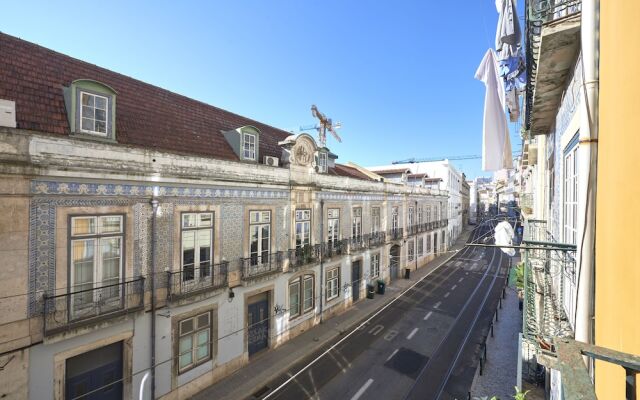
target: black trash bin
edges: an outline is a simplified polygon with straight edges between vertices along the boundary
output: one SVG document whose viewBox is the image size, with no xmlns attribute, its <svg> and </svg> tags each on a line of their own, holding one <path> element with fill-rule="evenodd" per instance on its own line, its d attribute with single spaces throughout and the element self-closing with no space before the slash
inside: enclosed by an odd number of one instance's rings
<svg viewBox="0 0 640 400">
<path fill-rule="evenodd" d="M 408 268 L 405 268 L 405 272 L 404 277 L 406 279 L 410 279 L 410 271 L 412 271 Z"/>
<path fill-rule="evenodd" d="M 370 299 L 374 299 L 375 289 L 374 285 L 368 284 L 367 285 L 367 298 Z"/>
<path fill-rule="evenodd" d="M 383 295 L 385 292 L 386 286 L 385 282 L 380 280 L 381 281 L 377 281 L 377 293 Z"/>
</svg>

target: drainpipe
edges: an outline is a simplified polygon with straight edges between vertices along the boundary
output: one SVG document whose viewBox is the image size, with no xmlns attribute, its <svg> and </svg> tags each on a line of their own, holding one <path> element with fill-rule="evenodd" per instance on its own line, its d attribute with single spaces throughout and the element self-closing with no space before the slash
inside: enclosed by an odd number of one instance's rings
<svg viewBox="0 0 640 400">
<path fill-rule="evenodd" d="M 599 73 L 598 69 L 599 59 L 599 0 L 583 0 L 581 15 L 581 38 L 584 94 L 579 137 L 580 153 L 579 157 L 580 187 L 584 189 L 584 206 L 581 210 L 584 216 L 582 234 L 578 239 L 580 255 L 579 260 L 576 317 L 576 329 L 575 336 L 576 340 L 593 344 L 595 339 L 593 332 L 594 323 L 595 259 L 595 225 L 597 165 Z"/>
<path fill-rule="evenodd" d="M 418 261 L 417 242 L 418 237 L 417 228 L 416 231 L 414 235 L 414 247 L 415 267 L 416 272 L 418 268 Z M 417 221 L 418 209 L 418 202 L 416 199 L 415 204 L 415 211 L 416 219 Z"/>
<path fill-rule="evenodd" d="M 320 252 L 320 297 L 319 305 L 320 313 L 320 323 L 323 323 L 323 300 L 324 294 L 323 261 L 323 257 L 324 249 L 321 247 Z M 320 200 L 320 242 L 322 247 L 322 245 L 324 238 L 324 200 Z"/>
<path fill-rule="evenodd" d="M 151 234 L 152 238 L 151 243 L 151 272 L 148 274 L 151 278 L 151 344 L 150 348 L 151 364 L 150 387 L 151 399 L 155 399 L 155 371 L 156 353 L 155 349 L 156 343 L 156 317 L 155 313 L 156 309 L 155 277 L 156 267 L 156 251 L 155 247 L 156 239 L 156 223 L 158 206 L 157 193 L 157 187 L 154 187 L 153 196 L 151 200 L 152 209 Z"/>
</svg>

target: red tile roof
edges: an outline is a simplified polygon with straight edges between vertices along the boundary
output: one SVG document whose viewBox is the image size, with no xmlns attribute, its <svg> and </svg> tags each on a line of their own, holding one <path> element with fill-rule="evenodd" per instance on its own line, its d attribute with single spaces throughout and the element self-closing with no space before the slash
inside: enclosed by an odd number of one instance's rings
<svg viewBox="0 0 640 400">
<path fill-rule="evenodd" d="M 329 174 L 334 175 L 347 177 L 364 180 L 373 180 L 365 174 L 359 171 L 358 169 L 341 164 L 335 164 L 335 168 L 329 168 Z"/>
<path fill-rule="evenodd" d="M 239 159 L 220 132 L 251 124 L 261 131 L 259 155 L 281 157 L 281 150 L 277 143 L 287 137 L 290 133 L 169 91 L 56 52 L 0 32 L 0 99 L 16 101 L 16 119 L 18 128 L 58 135 L 68 135 L 70 130 L 63 98 L 63 88 L 78 79 L 91 79 L 104 83 L 117 91 L 116 112 L 116 138 L 118 143 L 170 152 L 232 160 Z"/>
<path fill-rule="evenodd" d="M 380 175 L 396 174 L 400 173 L 404 173 L 410 170 L 407 168 L 396 168 L 394 169 L 388 169 L 374 170 L 370 170 L 374 173 Z"/>
</svg>

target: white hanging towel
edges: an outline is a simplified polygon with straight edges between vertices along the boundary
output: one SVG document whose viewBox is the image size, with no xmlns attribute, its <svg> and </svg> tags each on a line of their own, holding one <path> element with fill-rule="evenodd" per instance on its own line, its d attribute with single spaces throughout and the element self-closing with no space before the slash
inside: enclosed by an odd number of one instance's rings
<svg viewBox="0 0 640 400">
<path fill-rule="evenodd" d="M 506 221 L 502 221 L 496 225 L 494 235 L 495 240 L 495 244 L 499 246 L 512 246 L 513 244 L 514 231 L 510 223 Z M 515 249 L 508 247 L 501 247 L 501 250 L 506 254 L 510 256 L 515 256 Z"/>
<path fill-rule="evenodd" d="M 494 171 L 506 168 L 507 169 L 513 169 L 511 147 L 509 133 L 505 111 L 505 94 L 502 79 L 499 75 L 498 70 L 498 65 L 495 53 L 493 49 L 489 49 L 486 53 L 475 74 L 475 78 L 483 82 L 486 87 L 483 127 L 483 148 L 482 152 L 483 160 L 483 170 L 488 171 Z"/>
<path fill-rule="evenodd" d="M 511 57 L 517 56 L 521 38 L 521 30 L 515 5 L 512 0 L 496 0 L 496 6 L 499 16 L 496 33 L 495 44 L 498 54 L 498 58 L 501 60 Z"/>
</svg>

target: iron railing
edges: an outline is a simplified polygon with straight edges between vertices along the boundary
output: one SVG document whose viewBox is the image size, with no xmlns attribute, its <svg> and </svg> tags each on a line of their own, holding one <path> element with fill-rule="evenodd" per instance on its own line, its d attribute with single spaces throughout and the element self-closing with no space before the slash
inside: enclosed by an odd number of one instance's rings
<svg viewBox="0 0 640 400">
<path fill-rule="evenodd" d="M 144 277 L 140 277 L 128 281 L 109 284 L 97 287 L 82 288 L 80 285 L 70 292 L 56 295 L 44 294 L 43 299 L 44 304 L 43 327 L 45 336 L 87 325 L 106 319 L 142 309 L 144 305 Z"/>
<path fill-rule="evenodd" d="M 527 72 L 527 77 L 525 105 L 525 126 L 528 131 L 530 128 L 531 114 L 535 85 L 537 77 L 538 62 L 541 39 L 542 26 L 546 23 L 579 13 L 581 10 L 581 0 L 527 0 L 525 6 L 525 49 Z"/>
<path fill-rule="evenodd" d="M 283 267 L 283 252 L 276 252 L 274 253 L 266 253 L 259 255 L 255 255 L 248 258 L 241 258 L 240 261 L 241 262 L 242 280 L 252 279 L 257 277 L 274 273 L 281 272 Z"/>
<path fill-rule="evenodd" d="M 403 228 L 399 227 L 394 229 L 393 228 L 388 231 L 387 235 L 387 239 L 392 240 L 399 240 L 403 238 Z"/>
<path fill-rule="evenodd" d="M 547 239 L 546 224 L 543 220 L 528 221 L 525 229 L 527 233 L 526 239 L 522 243 L 524 249 L 524 296 L 523 319 L 523 378 L 533 382 L 538 381 L 538 370 L 536 358 L 540 351 L 551 349 L 554 340 L 560 338 L 572 338 L 576 308 L 576 245 L 559 243 L 551 241 L 532 240 L 536 238 Z"/>
<path fill-rule="evenodd" d="M 307 245 L 293 249 L 290 249 L 288 253 L 289 269 L 302 267 L 302 266 L 315 263 L 319 260 L 322 249 L 322 245 L 318 244 L 314 245 Z M 344 254 L 346 254 L 346 245 L 345 247 Z"/>
<path fill-rule="evenodd" d="M 339 256 L 347 254 L 348 250 L 349 240 L 347 239 L 342 239 L 340 240 L 330 241 L 323 244 L 322 251 L 323 257 L 330 258 L 334 256 Z"/>
<path fill-rule="evenodd" d="M 228 285 L 228 262 L 225 261 L 219 264 L 211 264 L 203 265 L 197 268 L 191 268 L 183 267 L 183 269 L 178 271 L 171 271 L 167 272 L 168 282 L 168 287 L 167 296 L 170 300 L 174 300 L 191 296 L 225 287 Z"/>
<path fill-rule="evenodd" d="M 361 251 L 365 249 L 366 242 L 364 236 L 362 235 L 358 235 L 360 236 L 354 236 L 349 239 L 349 250 L 350 252 L 354 252 Z"/>
<path fill-rule="evenodd" d="M 368 242 L 368 247 L 371 248 L 378 247 L 384 245 L 386 237 L 386 233 L 384 232 L 374 232 L 366 236 L 368 237 L 367 238 Z"/>
</svg>

